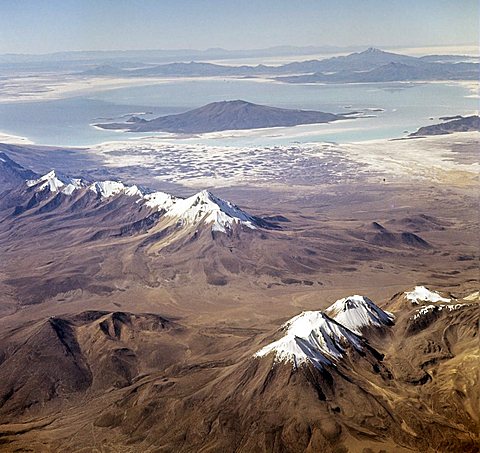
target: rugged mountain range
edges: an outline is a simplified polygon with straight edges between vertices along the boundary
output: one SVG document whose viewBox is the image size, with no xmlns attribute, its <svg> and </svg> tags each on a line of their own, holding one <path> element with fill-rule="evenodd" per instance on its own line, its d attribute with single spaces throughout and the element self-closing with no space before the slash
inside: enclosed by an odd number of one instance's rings
<svg viewBox="0 0 480 453">
<path fill-rule="evenodd" d="M 303 226 L 250 209 L 243 209 L 204 190 L 185 198 L 113 181 L 91 181 L 50 171 L 43 176 L 25 169 L 3 154 L 0 171 L 10 187 L 0 193 L 0 292 L 0 448 L 5 451 L 64 451 L 94 448 L 107 451 L 282 451 L 286 452 L 477 451 L 479 414 L 477 402 L 478 295 L 458 286 L 454 293 L 418 284 L 382 300 L 346 291 L 341 298 L 328 296 L 329 303 L 302 312 L 294 296 L 287 315 L 264 295 L 268 287 L 278 287 L 277 298 L 292 285 L 316 288 L 315 297 L 322 294 L 322 283 L 313 280 L 318 268 L 324 276 L 348 271 L 346 265 L 378 258 L 383 265 L 410 266 L 422 256 L 425 263 L 437 258 L 435 237 L 450 225 L 429 216 L 411 216 L 380 223 L 342 227 L 342 234 Z M 426 241 L 418 235 L 430 231 L 434 240 Z M 415 235 L 415 240 L 403 240 L 402 232 Z M 253 303 L 244 299 L 250 293 Z"/>
<path fill-rule="evenodd" d="M 48 271 L 55 265 L 51 261 L 40 255 L 31 258 L 40 270 L 28 279 L 16 278 L 9 280 L 25 303 L 34 303 L 83 286 L 95 293 L 103 291 L 114 291 L 115 284 L 98 285 L 97 273 L 101 271 L 97 265 L 89 266 L 88 254 L 93 252 L 99 261 L 110 260 L 110 247 L 116 248 L 119 256 L 125 255 L 124 261 L 128 266 L 107 266 L 110 277 L 115 281 L 128 272 L 132 278 L 149 283 L 165 280 L 174 282 L 179 278 L 204 279 L 211 285 L 224 285 L 228 282 L 243 279 L 245 274 L 254 276 L 267 275 L 269 279 L 314 284 L 307 278 L 313 269 L 325 266 L 343 268 L 341 263 L 336 264 L 336 254 L 340 251 L 362 261 L 367 257 L 380 256 L 397 250 L 434 252 L 432 246 L 419 235 L 406 229 L 389 230 L 378 224 L 363 227 L 341 235 L 303 233 L 294 243 L 289 232 L 281 233 L 287 224 L 284 218 L 251 214 L 205 190 L 184 199 L 164 192 L 156 192 L 134 186 L 127 186 L 118 181 L 89 181 L 74 177 L 59 177 L 53 170 L 42 176 L 28 173 L 31 179 L 19 183 L 17 174 L 11 182 L 17 181 L 16 187 L 0 193 L 0 240 L 10 244 L 13 249 L 28 251 L 27 238 L 35 238 L 39 246 L 49 248 L 56 236 L 60 262 L 68 276 L 56 276 Z M 193 256 L 198 260 L 198 265 L 186 271 L 178 264 Z M 70 247 L 85 255 L 80 261 L 70 260 Z M 14 170 L 28 172 L 13 162 L 9 161 Z M 37 284 L 43 288 L 42 292 L 31 291 Z M 5 266 L 15 266 L 15 255 Z M 299 272 L 304 275 L 303 281 L 297 278 Z M 162 257 L 161 263 L 155 258 L 159 253 Z M 313 252 L 311 248 L 320 248 L 319 252 Z"/>
<path fill-rule="evenodd" d="M 330 122 L 343 119 L 344 116 L 315 111 L 285 109 L 255 104 L 240 100 L 216 102 L 180 114 L 164 116 L 149 120 L 142 119 L 138 117 L 132 117 L 125 123 L 114 123 L 98 124 L 94 126 L 106 129 L 119 129 L 134 132 L 140 132 L 161 131 L 173 133 L 205 133 L 219 131 L 279 127 L 287 127 L 305 124 L 313 124 Z"/>
<path fill-rule="evenodd" d="M 264 65 L 250 66 L 229 66 L 196 61 L 171 63 L 141 68 L 129 69 L 116 68 L 111 65 L 104 65 L 89 69 L 81 74 L 88 76 L 154 77 L 227 77 L 231 76 L 242 77 L 253 77 L 258 76 L 277 77 L 278 81 L 294 83 L 313 83 L 317 82 L 332 83 L 382 82 L 416 80 L 474 80 L 478 78 L 479 63 L 450 58 L 442 59 L 433 56 L 415 57 L 388 52 L 373 48 L 372 47 L 362 52 L 358 52 L 343 56 L 329 58 L 321 60 L 312 60 L 290 63 L 279 66 L 268 66 Z"/>
</svg>

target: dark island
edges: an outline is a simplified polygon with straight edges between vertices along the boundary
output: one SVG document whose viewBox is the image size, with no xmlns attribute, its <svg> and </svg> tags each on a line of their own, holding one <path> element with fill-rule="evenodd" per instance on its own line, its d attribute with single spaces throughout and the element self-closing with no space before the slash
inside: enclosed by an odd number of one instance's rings
<svg viewBox="0 0 480 453">
<path fill-rule="evenodd" d="M 431 125 L 419 128 L 417 131 L 409 135 L 410 137 L 414 137 L 436 135 L 444 135 L 456 132 L 465 132 L 480 131 L 480 119 L 478 115 L 473 115 L 466 117 L 455 117 L 455 119 L 438 124 Z"/>
<path fill-rule="evenodd" d="M 123 130 L 133 132 L 164 132 L 186 134 L 206 133 L 229 130 L 240 130 L 279 127 L 288 127 L 309 124 L 326 123 L 346 118 L 346 115 L 339 115 L 317 111 L 278 108 L 255 104 L 241 100 L 235 100 L 210 103 L 201 107 L 184 113 L 159 117 L 151 120 L 147 120 L 137 117 L 132 117 L 124 123 L 114 123 L 94 124 L 99 128 L 111 130 Z"/>
</svg>

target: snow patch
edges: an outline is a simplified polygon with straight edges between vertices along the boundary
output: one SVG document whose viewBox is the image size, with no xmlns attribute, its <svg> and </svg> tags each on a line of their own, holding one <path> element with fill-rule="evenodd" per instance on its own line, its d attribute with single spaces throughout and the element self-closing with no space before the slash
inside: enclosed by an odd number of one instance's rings
<svg viewBox="0 0 480 453">
<path fill-rule="evenodd" d="M 124 189 L 124 193 L 128 196 L 136 196 L 143 197 L 143 194 L 139 188 L 135 185 L 127 187 Z"/>
<path fill-rule="evenodd" d="M 85 185 L 81 179 L 71 178 L 73 179 L 59 179 L 54 170 L 53 170 L 37 179 L 25 181 L 28 187 L 35 187 L 41 191 L 47 189 L 52 192 L 60 192 L 66 195 L 70 195 L 76 190 L 80 188 L 85 187 Z"/>
<path fill-rule="evenodd" d="M 284 334 L 282 338 L 266 346 L 253 355 L 256 357 L 264 357 L 270 354 L 275 354 L 275 362 L 288 362 L 297 367 L 303 364 L 310 363 L 319 368 L 325 365 L 332 365 L 343 357 L 348 349 L 353 349 L 361 352 L 363 348 L 362 329 L 366 326 L 393 325 L 394 315 L 381 309 L 365 296 L 355 295 L 338 300 L 324 311 L 309 311 L 303 312 L 286 322 L 282 327 Z"/>
<path fill-rule="evenodd" d="M 423 316 L 433 312 L 436 312 L 444 310 L 452 311 L 460 309 L 464 307 L 470 306 L 474 304 L 463 304 L 457 303 L 459 304 L 453 304 L 447 305 L 443 304 L 437 305 L 430 305 L 424 306 L 417 311 L 411 319 L 416 320 Z"/>
<path fill-rule="evenodd" d="M 450 302 L 451 299 L 442 297 L 438 292 L 431 291 L 427 288 L 423 286 L 416 286 L 414 290 L 409 292 L 404 293 L 407 300 L 408 300 L 413 304 L 418 304 L 422 302 L 434 302 L 432 303 L 441 302 Z"/>
<path fill-rule="evenodd" d="M 149 207 L 154 209 L 163 210 L 167 211 L 174 205 L 177 200 L 176 198 L 170 194 L 163 192 L 152 192 L 154 193 L 145 194 L 142 199 L 145 200 L 145 204 Z"/>
<path fill-rule="evenodd" d="M 125 190 L 125 186 L 121 182 L 113 181 L 104 181 L 100 182 L 95 182 L 88 188 L 95 193 L 100 195 L 103 198 L 108 198 L 113 196 Z"/>
</svg>

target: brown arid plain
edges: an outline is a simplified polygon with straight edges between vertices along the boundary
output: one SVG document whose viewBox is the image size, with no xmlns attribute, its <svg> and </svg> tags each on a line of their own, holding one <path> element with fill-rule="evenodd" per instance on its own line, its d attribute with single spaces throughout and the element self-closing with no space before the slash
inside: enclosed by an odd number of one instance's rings
<svg viewBox="0 0 480 453">
<path fill-rule="evenodd" d="M 7 159 L 0 160 L 0 173 L 5 190 L 0 197 L 0 450 L 8 452 L 343 452 L 477 452 L 479 447 L 479 352 L 478 131 L 445 136 L 344 145 L 331 150 L 325 167 L 315 167 L 315 156 L 300 162 L 304 170 L 287 166 L 272 173 L 248 174 L 249 162 L 241 162 L 245 171 L 207 181 L 201 174 L 172 182 L 157 179 L 155 170 L 131 165 L 127 151 L 114 159 L 103 149 L 56 149 L 44 147 L 0 145 L 1 153 L 37 175 L 55 169 L 61 174 L 99 180 L 116 178 L 185 196 L 207 186 L 218 197 L 232 202 L 260 221 L 256 230 L 237 225 L 225 234 L 205 224 L 181 225 L 128 196 L 118 195 L 102 200 L 84 188 L 69 196 L 29 189 L 22 181 L 31 177 L 26 170 L 7 168 Z M 282 336 L 282 324 L 305 310 L 324 310 L 338 299 L 355 294 L 364 295 L 395 316 L 394 325 L 362 331 L 362 351 L 347 348 L 343 359 L 320 369 L 308 363 L 300 367 L 274 360 L 274 356 L 256 357 L 255 352 Z M 451 309 L 423 308 L 404 297 L 416 286 L 424 286 L 453 301 Z"/>
</svg>

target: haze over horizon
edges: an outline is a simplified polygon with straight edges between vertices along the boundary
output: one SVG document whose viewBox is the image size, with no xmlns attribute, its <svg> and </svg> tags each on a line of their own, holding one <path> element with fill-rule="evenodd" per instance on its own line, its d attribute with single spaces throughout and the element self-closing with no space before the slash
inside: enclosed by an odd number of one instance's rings
<svg viewBox="0 0 480 453">
<path fill-rule="evenodd" d="M 41 3 L 29 0 L 18 3 L 9 0 L 4 1 L 0 20 L 0 53 L 24 53 L 35 54 L 67 51 L 169 49 L 204 49 L 220 47 L 233 50 L 266 48 L 285 45 L 298 46 L 334 46 L 343 47 L 360 46 L 393 47 L 470 46 L 478 48 L 478 3 L 474 0 L 465 0 L 459 8 L 459 3 L 448 0 L 425 0 L 420 3 L 408 0 L 398 4 L 376 0 L 367 0 L 361 3 L 349 0 L 334 5 L 323 0 L 315 2 L 296 2 L 267 0 L 260 3 L 245 2 L 239 7 L 238 2 L 213 0 L 197 1 L 189 0 L 156 2 L 151 0 L 117 1 L 51 1 Z M 428 17 L 429 26 L 425 28 L 424 17 Z"/>
</svg>

